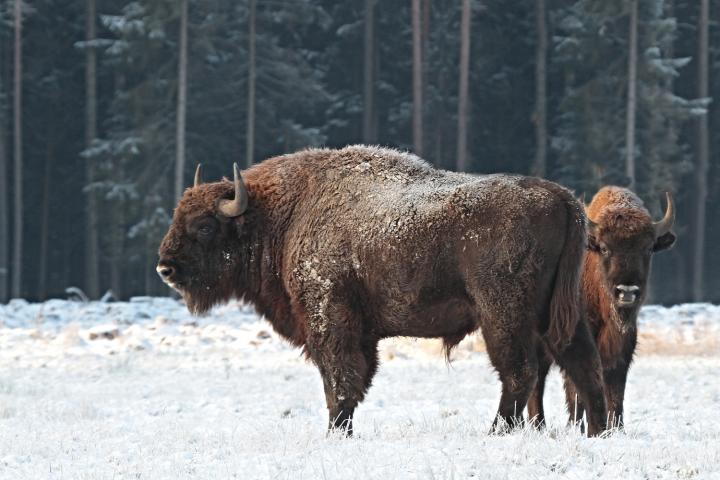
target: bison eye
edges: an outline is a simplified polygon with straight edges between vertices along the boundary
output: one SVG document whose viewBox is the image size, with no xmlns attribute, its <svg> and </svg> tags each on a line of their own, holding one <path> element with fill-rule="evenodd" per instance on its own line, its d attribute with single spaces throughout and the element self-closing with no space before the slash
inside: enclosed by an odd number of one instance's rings
<svg viewBox="0 0 720 480">
<path fill-rule="evenodd" d="M 197 229 L 196 233 L 199 240 L 204 241 L 210 240 L 216 232 L 216 226 L 213 222 L 205 221 L 200 224 Z"/>
<path fill-rule="evenodd" d="M 601 246 L 600 249 L 600 253 L 604 256 L 609 256 L 610 252 L 608 248 L 605 246 Z"/>
</svg>

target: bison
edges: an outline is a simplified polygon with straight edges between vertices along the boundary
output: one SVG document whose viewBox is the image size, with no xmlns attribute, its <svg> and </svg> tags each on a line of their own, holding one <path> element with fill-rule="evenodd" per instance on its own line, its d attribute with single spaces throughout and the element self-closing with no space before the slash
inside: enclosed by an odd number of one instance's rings
<svg viewBox="0 0 720 480">
<path fill-rule="evenodd" d="M 378 341 L 395 336 L 443 338 L 447 353 L 467 334 L 481 328 L 492 363 L 502 381 L 502 393 L 493 428 L 501 431 L 521 423 L 523 410 L 538 375 L 537 344 L 544 344 L 574 381 L 588 409 L 590 435 L 604 431 L 606 415 L 599 358 L 585 323 L 578 323 L 580 269 L 586 242 L 585 217 L 580 203 L 567 190 L 552 182 L 528 177 L 501 175 L 478 177 L 433 169 L 415 155 L 378 147 L 352 146 L 341 149 L 311 149 L 266 160 L 241 173 L 235 164 L 234 179 L 202 184 L 199 166 L 193 187 L 184 192 L 159 251 L 158 274 L 182 295 L 190 311 L 198 315 L 234 297 L 253 304 L 281 336 L 303 349 L 307 358 L 317 366 L 322 377 L 329 416 L 328 428 L 351 434 L 353 412 L 369 388 L 378 367 Z"/>
<path fill-rule="evenodd" d="M 611 425 L 623 428 L 623 402 L 627 376 L 637 343 L 637 316 L 647 291 L 647 285 L 653 253 L 671 248 L 677 238 L 672 230 L 675 215 L 672 197 L 667 193 L 667 208 L 663 219 L 655 223 L 638 196 L 626 188 L 607 186 L 598 191 L 587 208 L 588 224 L 588 250 L 582 274 L 582 289 L 586 306 L 587 320 L 601 357 L 605 387 L 605 396 Z M 540 426 L 545 422 L 542 399 L 546 376 L 552 362 L 552 356 L 540 351 L 539 379 L 528 403 L 528 413 Z M 565 376 L 566 400 L 571 422 L 582 419 L 585 404 L 572 379 Z"/>
</svg>

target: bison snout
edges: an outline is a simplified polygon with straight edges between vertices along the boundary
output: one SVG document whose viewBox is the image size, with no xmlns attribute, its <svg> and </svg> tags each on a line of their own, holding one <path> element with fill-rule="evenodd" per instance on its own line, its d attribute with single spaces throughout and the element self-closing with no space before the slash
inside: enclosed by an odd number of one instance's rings
<svg viewBox="0 0 720 480">
<path fill-rule="evenodd" d="M 156 270 L 159 275 L 165 283 L 170 283 L 172 278 L 176 271 L 174 267 L 166 264 L 159 263 L 156 268 Z"/>
<path fill-rule="evenodd" d="M 620 284 L 615 287 L 615 294 L 618 305 L 623 306 L 631 306 L 635 304 L 639 296 L 640 291 L 640 287 L 636 285 L 624 285 Z"/>
</svg>

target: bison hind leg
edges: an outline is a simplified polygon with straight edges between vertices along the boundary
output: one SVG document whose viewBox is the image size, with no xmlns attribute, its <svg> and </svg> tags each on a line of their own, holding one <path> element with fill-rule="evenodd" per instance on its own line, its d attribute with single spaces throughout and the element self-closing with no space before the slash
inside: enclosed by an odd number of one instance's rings
<svg viewBox="0 0 720 480">
<path fill-rule="evenodd" d="M 552 364 L 552 359 L 542 346 L 539 346 L 537 350 L 538 354 L 538 380 L 530 395 L 527 406 L 528 414 L 528 419 L 531 424 L 538 429 L 543 429 L 546 425 L 543 400 L 546 378 Z"/>
<path fill-rule="evenodd" d="M 490 433 L 504 433 L 511 429 L 524 427 L 523 411 L 537 380 L 538 364 L 536 352 L 533 344 L 527 337 L 519 332 L 510 335 L 497 331 L 492 337 L 483 329 L 487 349 L 491 362 L 499 374 L 502 385 L 502 391 L 497 413 Z"/>
<path fill-rule="evenodd" d="M 591 336 L 586 322 L 580 321 L 577 326 L 575 334 L 571 343 L 564 351 L 555 354 L 555 358 L 566 377 L 566 398 L 570 415 L 571 421 L 581 420 L 583 412 L 587 418 L 587 433 L 591 436 L 601 435 L 607 428 L 607 410 L 604 392 L 601 361 L 594 341 Z"/>
</svg>

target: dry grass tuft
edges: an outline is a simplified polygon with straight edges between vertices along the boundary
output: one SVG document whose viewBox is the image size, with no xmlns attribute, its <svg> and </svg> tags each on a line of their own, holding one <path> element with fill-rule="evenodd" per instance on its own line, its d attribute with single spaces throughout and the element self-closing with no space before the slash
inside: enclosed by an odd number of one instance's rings
<svg viewBox="0 0 720 480">
<path fill-rule="evenodd" d="M 709 327 L 695 326 L 690 336 L 685 330 L 649 330 L 640 328 L 637 355 L 692 355 L 711 356 L 720 355 L 720 332 Z M 384 340 L 381 344 L 380 350 L 382 359 L 386 361 L 398 358 L 415 358 L 419 352 L 431 358 L 442 358 L 444 354 L 443 345 L 441 339 L 420 339 L 403 337 Z M 466 337 L 452 352 L 451 359 L 455 360 L 467 358 L 474 353 L 487 351 L 481 333 L 476 333 Z"/>
</svg>

